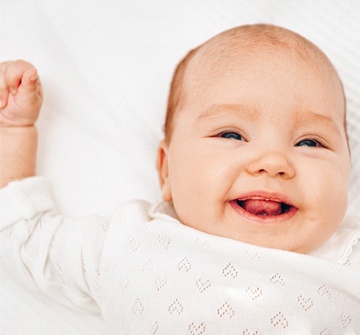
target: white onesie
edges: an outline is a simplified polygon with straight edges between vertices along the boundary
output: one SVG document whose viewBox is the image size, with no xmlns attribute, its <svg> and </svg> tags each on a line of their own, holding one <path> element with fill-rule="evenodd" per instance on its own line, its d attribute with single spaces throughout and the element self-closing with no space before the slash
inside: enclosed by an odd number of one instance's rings
<svg viewBox="0 0 360 335">
<path fill-rule="evenodd" d="M 170 205 L 164 203 L 153 207 L 143 201 L 133 201 L 120 206 L 111 220 L 95 217 L 79 220 L 63 217 L 56 212 L 45 180 L 39 176 L 15 182 L 0 190 L 0 268 L 14 274 L 14 278 L 28 286 L 39 289 L 49 296 L 68 306 L 102 314 L 109 329 L 109 334 L 195 335 L 306 334 L 318 335 L 360 334 L 360 219 L 348 218 L 331 239 L 310 255 L 306 255 L 255 246 L 233 240 L 210 235 L 182 225 L 176 218 Z"/>
</svg>

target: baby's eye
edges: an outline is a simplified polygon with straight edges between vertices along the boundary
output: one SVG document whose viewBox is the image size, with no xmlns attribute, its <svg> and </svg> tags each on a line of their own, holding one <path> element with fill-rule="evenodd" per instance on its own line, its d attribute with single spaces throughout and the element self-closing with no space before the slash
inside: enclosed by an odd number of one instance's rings
<svg viewBox="0 0 360 335">
<path fill-rule="evenodd" d="M 294 146 L 296 146 L 301 147 L 299 146 L 308 147 L 323 147 L 323 146 L 319 141 L 311 139 L 306 139 L 299 142 Z"/>
<path fill-rule="evenodd" d="M 242 136 L 235 132 L 225 132 L 220 134 L 220 137 L 224 138 L 237 140 L 244 141 L 244 138 Z"/>
</svg>

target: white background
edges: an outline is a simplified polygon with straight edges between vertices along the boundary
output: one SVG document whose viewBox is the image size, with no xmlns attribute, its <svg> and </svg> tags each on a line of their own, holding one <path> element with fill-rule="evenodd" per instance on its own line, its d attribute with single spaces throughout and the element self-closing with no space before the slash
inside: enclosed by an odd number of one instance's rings
<svg viewBox="0 0 360 335">
<path fill-rule="evenodd" d="M 274 23 L 296 31 L 313 41 L 327 53 L 342 77 L 347 95 L 349 131 L 353 161 L 353 173 L 349 189 L 351 197 L 350 212 L 357 212 L 360 202 L 360 2 L 356 0 L 305 0 L 301 1 L 279 0 L 230 0 L 226 1 L 210 0 L 124 0 L 118 1 L 64 0 L 0 0 L 0 60 L 23 58 L 34 63 L 39 70 L 45 93 L 44 105 L 38 125 L 40 136 L 38 163 L 38 172 L 49 178 L 59 210 L 66 215 L 78 216 L 92 213 L 109 216 L 119 203 L 132 198 L 144 198 L 150 201 L 159 200 L 160 196 L 155 166 L 157 145 L 162 136 L 162 127 L 171 75 L 177 63 L 191 48 L 227 28 L 248 23 Z M 67 310 L 43 297 L 28 293 L 1 276 L 0 303 L 0 334 L 105 334 L 100 319 Z"/>
</svg>

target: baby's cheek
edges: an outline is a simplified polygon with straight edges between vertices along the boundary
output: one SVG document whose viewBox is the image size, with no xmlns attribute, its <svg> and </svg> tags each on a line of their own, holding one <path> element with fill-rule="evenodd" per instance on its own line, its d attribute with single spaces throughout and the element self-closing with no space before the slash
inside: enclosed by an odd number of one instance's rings
<svg viewBox="0 0 360 335">
<path fill-rule="evenodd" d="M 333 232 L 336 230 L 343 220 L 346 210 L 348 201 L 347 184 L 347 180 L 344 175 L 333 175 L 327 177 L 324 183 L 326 184 L 323 190 L 323 206 L 320 204 L 323 215 L 328 220 L 327 224 L 332 228 Z"/>
</svg>

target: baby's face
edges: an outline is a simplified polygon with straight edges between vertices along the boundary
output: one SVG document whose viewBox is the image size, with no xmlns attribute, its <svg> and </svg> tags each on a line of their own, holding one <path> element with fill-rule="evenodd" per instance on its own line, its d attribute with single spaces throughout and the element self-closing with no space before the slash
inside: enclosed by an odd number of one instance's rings
<svg viewBox="0 0 360 335">
<path fill-rule="evenodd" d="M 176 115 L 170 144 L 162 144 L 162 162 L 160 171 L 163 179 L 163 195 L 165 200 L 173 200 L 175 209 L 182 223 L 204 232 L 261 246 L 305 253 L 317 247 L 332 235 L 342 221 L 347 205 L 347 185 L 350 167 L 350 161 L 344 124 L 344 102 L 339 81 L 326 69 L 318 70 L 284 51 L 222 62 L 214 66 L 204 67 L 186 77 L 184 85 L 185 98 L 181 109 Z"/>
</svg>

